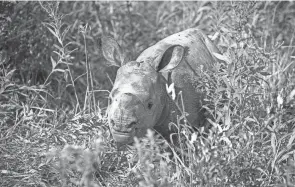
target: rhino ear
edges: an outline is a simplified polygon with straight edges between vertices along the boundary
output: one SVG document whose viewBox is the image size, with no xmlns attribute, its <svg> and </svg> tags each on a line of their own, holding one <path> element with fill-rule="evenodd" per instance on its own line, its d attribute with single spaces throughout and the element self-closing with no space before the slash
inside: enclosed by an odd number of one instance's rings
<svg viewBox="0 0 295 187">
<path fill-rule="evenodd" d="M 181 62 L 185 55 L 185 48 L 182 46 L 178 45 L 174 45 L 170 47 L 164 52 L 164 53 L 160 62 L 157 69 L 158 72 L 165 72 L 170 71 L 177 67 L 180 63 Z"/>
<path fill-rule="evenodd" d="M 125 62 L 125 56 L 120 46 L 112 37 L 106 36 L 102 36 L 101 41 L 102 52 L 104 57 L 109 63 L 106 63 L 109 65 L 121 67 Z"/>
</svg>

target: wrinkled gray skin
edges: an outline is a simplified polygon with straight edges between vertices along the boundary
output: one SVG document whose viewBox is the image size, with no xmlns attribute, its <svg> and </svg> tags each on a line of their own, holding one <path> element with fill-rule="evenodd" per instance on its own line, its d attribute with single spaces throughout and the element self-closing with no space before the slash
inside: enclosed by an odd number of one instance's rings
<svg viewBox="0 0 295 187">
<path fill-rule="evenodd" d="M 105 57 L 111 65 L 119 66 L 113 88 L 110 94 L 110 103 L 108 109 L 108 118 L 111 132 L 116 142 L 125 144 L 133 142 L 134 136 L 139 137 L 145 136 L 147 129 L 153 128 L 163 135 L 168 140 L 171 133 L 169 126 L 169 122 L 176 122 L 176 116 L 179 112 L 166 90 L 166 84 L 174 83 L 176 93 L 182 90 L 185 111 L 188 113 L 187 119 L 192 125 L 199 126 L 204 123 L 205 118 L 201 110 L 203 98 L 203 94 L 196 88 L 198 84 L 198 79 L 196 75 L 192 70 L 193 68 L 197 73 L 200 69 L 207 70 L 216 60 L 211 52 L 220 53 L 214 44 L 198 29 L 190 29 L 174 34 L 160 41 L 142 52 L 135 61 L 127 62 L 121 48 L 114 39 L 107 37 L 102 37 L 102 50 Z"/>
</svg>

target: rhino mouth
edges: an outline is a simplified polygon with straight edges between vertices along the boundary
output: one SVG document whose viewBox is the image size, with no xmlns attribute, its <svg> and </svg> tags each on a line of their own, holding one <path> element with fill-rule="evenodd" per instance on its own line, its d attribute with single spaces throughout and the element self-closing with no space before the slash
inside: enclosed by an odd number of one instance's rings
<svg viewBox="0 0 295 187">
<path fill-rule="evenodd" d="M 111 132 L 113 137 L 116 142 L 125 143 L 129 143 L 133 142 L 133 138 L 135 135 L 135 129 L 134 129 L 130 132 L 125 132 L 119 131 L 112 129 Z"/>
</svg>

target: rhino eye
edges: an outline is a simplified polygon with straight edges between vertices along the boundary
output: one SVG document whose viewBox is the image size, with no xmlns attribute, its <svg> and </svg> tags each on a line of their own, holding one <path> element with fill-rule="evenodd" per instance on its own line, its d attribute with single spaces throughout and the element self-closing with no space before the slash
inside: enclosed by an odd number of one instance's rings
<svg viewBox="0 0 295 187">
<path fill-rule="evenodd" d="M 110 105 L 112 102 L 112 98 L 110 96 L 108 99 L 108 104 Z"/>
<path fill-rule="evenodd" d="M 147 105 L 149 110 L 153 107 L 153 103 L 151 101 L 147 103 L 149 104 Z"/>
</svg>

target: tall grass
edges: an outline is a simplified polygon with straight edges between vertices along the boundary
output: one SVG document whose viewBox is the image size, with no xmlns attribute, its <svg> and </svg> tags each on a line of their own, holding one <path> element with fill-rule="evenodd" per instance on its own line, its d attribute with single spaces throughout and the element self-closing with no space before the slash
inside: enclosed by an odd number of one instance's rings
<svg viewBox="0 0 295 187">
<path fill-rule="evenodd" d="M 294 120 L 295 75 L 294 54 L 294 2 L 60 2 L 32 2 L 8 3 L 0 2 L 5 10 L 0 20 L 5 31 L 1 30 L 0 65 L 0 125 L 0 186 L 175 186 L 295 186 Z M 148 131 L 146 138 L 136 139 L 133 146 L 118 146 L 111 138 L 106 121 L 106 110 L 107 96 L 117 69 L 104 67 L 100 48 L 99 37 L 103 34 L 113 35 L 133 60 L 145 48 L 166 36 L 191 27 L 198 27 L 208 34 L 224 55 L 213 54 L 219 60 L 210 71 L 197 70 L 198 89 L 207 94 L 203 107 L 208 118 L 209 129 L 203 128 L 194 131 L 180 119 L 175 125 L 178 129 L 177 137 L 179 141 L 177 145 L 167 142 L 153 131 Z M 27 32 L 34 24 L 38 24 L 32 35 Z M 20 35 L 13 30 L 22 29 Z M 26 77 L 22 74 L 33 75 Z"/>
</svg>

